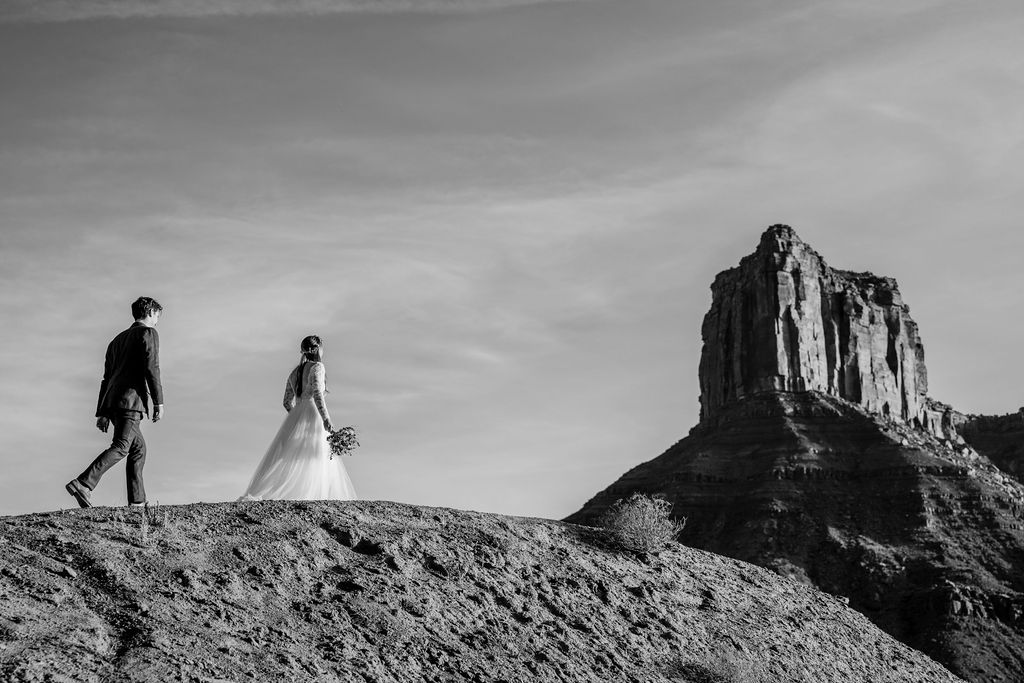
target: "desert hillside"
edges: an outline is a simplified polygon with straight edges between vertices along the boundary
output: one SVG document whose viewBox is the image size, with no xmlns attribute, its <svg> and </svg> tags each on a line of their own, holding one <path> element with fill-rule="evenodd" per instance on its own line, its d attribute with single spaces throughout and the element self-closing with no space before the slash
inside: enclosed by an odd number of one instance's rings
<svg viewBox="0 0 1024 683">
<path fill-rule="evenodd" d="M 837 598 L 752 565 L 679 545 L 655 557 L 641 557 L 608 549 L 597 530 L 554 521 L 365 501 L 353 502 L 210 504 L 158 508 L 146 516 L 137 509 L 99 508 L 0 518 L 0 679 L 12 682 L 43 681 L 642 681 L 695 680 L 702 667 L 732 667 L 736 681 L 959 681 L 934 661 L 891 638 Z"/>
<path fill-rule="evenodd" d="M 997 417 L 967 416 L 929 396 L 923 339 L 894 278 L 832 268 L 788 226 L 774 225 L 764 232 L 754 252 L 714 278 L 711 305 L 702 322 L 703 345 L 699 373 L 701 421 L 661 455 L 634 467 L 588 501 L 568 521 L 592 525 L 615 500 L 638 492 L 665 497 L 676 515 L 687 518 L 686 544 L 762 566 L 849 599 L 851 605 L 896 639 L 922 651 L 973 683 L 1022 682 L 1024 675 L 1024 488 L 1020 483 L 1023 424 L 1020 413 Z"/>
</svg>

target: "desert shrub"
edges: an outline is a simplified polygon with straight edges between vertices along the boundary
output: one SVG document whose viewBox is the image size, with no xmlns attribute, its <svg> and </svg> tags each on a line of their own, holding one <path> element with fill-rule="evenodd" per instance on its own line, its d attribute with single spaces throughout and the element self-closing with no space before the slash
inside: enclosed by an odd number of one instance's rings
<svg viewBox="0 0 1024 683">
<path fill-rule="evenodd" d="M 721 654 L 708 661 L 698 661 L 690 659 L 680 659 L 668 662 L 664 669 L 664 674 L 672 681 L 679 683 L 766 683 L 767 679 L 762 672 L 761 668 L 753 662 L 733 654 Z"/>
<path fill-rule="evenodd" d="M 601 524 L 607 532 L 608 540 L 615 546 L 635 553 L 656 553 L 674 541 L 685 526 L 686 518 L 674 519 L 671 514 L 673 506 L 663 498 L 647 496 L 641 493 L 634 493 L 630 497 L 617 500 L 602 517 Z"/>
<path fill-rule="evenodd" d="M 114 511 L 113 520 L 124 540 L 138 547 L 148 548 L 158 541 L 169 544 L 176 540 L 180 540 L 180 530 L 176 521 L 171 519 L 167 509 L 161 507 L 158 503 L 153 505 L 147 505 L 136 508 L 118 508 Z"/>
</svg>

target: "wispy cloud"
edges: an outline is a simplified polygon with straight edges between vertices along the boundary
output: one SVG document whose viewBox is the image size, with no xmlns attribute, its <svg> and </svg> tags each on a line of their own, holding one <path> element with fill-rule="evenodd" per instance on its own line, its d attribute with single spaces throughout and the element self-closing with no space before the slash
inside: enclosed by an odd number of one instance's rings
<svg viewBox="0 0 1024 683">
<path fill-rule="evenodd" d="M 75 21 L 110 18 L 117 19 L 160 18 L 170 17 L 193 18 L 224 16 L 314 15 L 349 13 L 455 13 L 488 11 L 507 7 L 565 2 L 585 2 L 589 0 L 160 0 L 156 2 L 141 2 L 137 0 L 5 0 L 0 11 L 0 23 L 29 23 Z"/>
</svg>

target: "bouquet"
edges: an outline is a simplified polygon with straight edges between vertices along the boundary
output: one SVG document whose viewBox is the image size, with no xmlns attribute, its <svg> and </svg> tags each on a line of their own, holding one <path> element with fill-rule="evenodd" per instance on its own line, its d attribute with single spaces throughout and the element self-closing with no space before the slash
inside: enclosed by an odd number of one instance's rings
<svg viewBox="0 0 1024 683">
<path fill-rule="evenodd" d="M 357 439 L 357 435 L 354 427 L 346 427 L 330 432 L 327 438 L 331 452 L 331 460 L 334 456 L 351 455 L 353 450 L 360 445 Z"/>
</svg>

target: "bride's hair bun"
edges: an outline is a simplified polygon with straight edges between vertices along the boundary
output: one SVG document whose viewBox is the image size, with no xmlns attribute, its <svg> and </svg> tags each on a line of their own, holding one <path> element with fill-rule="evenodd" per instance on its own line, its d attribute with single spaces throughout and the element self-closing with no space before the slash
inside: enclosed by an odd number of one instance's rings
<svg viewBox="0 0 1024 683">
<path fill-rule="evenodd" d="M 322 343 L 321 339 L 316 335 L 310 335 L 303 339 L 301 343 L 301 350 L 304 352 L 317 350 L 321 347 Z"/>
</svg>

